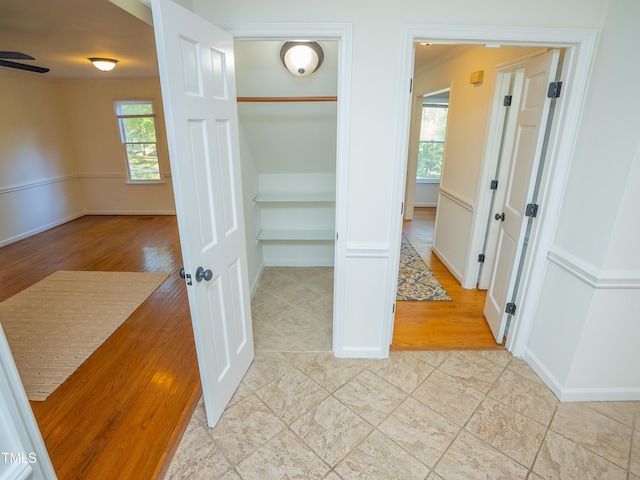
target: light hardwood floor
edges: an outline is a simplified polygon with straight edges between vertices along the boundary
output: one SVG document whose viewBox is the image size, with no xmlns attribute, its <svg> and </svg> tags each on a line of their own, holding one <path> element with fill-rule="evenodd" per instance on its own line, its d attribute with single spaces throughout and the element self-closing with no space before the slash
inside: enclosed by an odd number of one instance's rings
<svg viewBox="0 0 640 480">
<path fill-rule="evenodd" d="M 0 248 L 0 302 L 59 270 L 148 271 L 171 273 L 169 277 L 75 373 L 44 401 L 30 403 L 59 479 L 162 479 L 201 394 L 195 349 L 184 283 L 177 274 L 182 264 L 175 216 L 86 216 L 22 241 Z"/>
<path fill-rule="evenodd" d="M 497 344 L 483 315 L 483 308 L 486 296 L 486 291 L 463 289 L 455 278 L 431 250 L 436 212 L 436 208 L 415 208 L 414 219 L 403 223 L 403 233 L 411 242 L 448 293 L 452 298 L 453 302 L 435 302 L 397 301 L 393 340 L 391 350 L 474 349 L 504 349 L 503 345 Z"/>
</svg>

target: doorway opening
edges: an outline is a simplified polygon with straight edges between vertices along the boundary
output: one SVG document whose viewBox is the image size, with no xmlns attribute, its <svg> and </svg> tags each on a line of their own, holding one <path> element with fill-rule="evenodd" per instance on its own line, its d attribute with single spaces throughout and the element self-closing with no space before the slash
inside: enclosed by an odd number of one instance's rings
<svg viewBox="0 0 640 480">
<path fill-rule="evenodd" d="M 242 173 L 249 276 L 253 296 L 252 309 L 255 349 L 259 350 L 332 351 L 337 166 L 336 151 L 337 135 L 338 41 L 334 39 L 319 40 L 318 44 L 324 54 L 324 60 L 320 68 L 311 75 L 302 77 L 291 74 L 281 62 L 280 51 L 287 38 L 271 39 L 236 39 L 234 43 Z"/>
<path fill-rule="evenodd" d="M 453 304 L 441 302 L 397 302 L 391 349 L 446 349 L 505 348 L 507 331 L 503 328 L 497 333 L 493 325 L 485 319 L 486 293 L 498 284 L 490 282 L 498 241 L 497 223 L 494 210 L 501 210 L 509 175 L 510 158 L 516 137 L 517 114 L 523 88 L 524 66 L 529 59 L 544 54 L 548 49 L 544 47 L 507 46 L 497 49 L 475 44 L 455 45 L 436 45 L 437 49 L 430 52 L 425 50 L 434 45 L 415 43 L 411 122 L 405 190 L 405 209 L 402 230 L 404 236 L 420 230 L 426 238 L 433 234 L 433 242 L 422 247 L 422 257 L 446 288 L 452 289 Z M 442 183 L 437 186 L 435 208 L 421 203 L 419 194 L 420 180 L 416 175 L 416 124 L 425 93 L 448 84 L 451 94 L 449 100 L 449 124 L 442 173 Z M 540 135 L 547 141 L 552 118 L 545 116 Z M 540 180 L 538 168 L 532 166 L 526 174 Z M 554 80 L 560 77 L 561 67 L 551 73 Z M 514 299 L 517 291 L 510 286 L 509 297 Z"/>
</svg>

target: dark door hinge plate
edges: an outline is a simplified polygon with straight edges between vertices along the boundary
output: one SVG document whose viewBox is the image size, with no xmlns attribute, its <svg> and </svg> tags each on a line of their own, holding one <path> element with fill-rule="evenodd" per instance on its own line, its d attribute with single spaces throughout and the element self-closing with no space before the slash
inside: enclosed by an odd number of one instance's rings
<svg viewBox="0 0 640 480">
<path fill-rule="evenodd" d="M 485 254 L 479 254 L 478 258 L 478 262 L 480 263 L 484 263 L 485 261 Z"/>
<path fill-rule="evenodd" d="M 512 105 L 512 95 L 507 95 L 504 97 L 503 106 L 507 107 Z"/>
<path fill-rule="evenodd" d="M 562 85 L 562 82 L 553 82 L 549 84 L 547 95 L 548 98 L 559 98 L 560 96 L 561 89 Z"/>
<path fill-rule="evenodd" d="M 527 204 L 525 212 L 525 216 L 535 218 L 537 217 L 538 210 L 538 206 L 539 205 L 531 203 L 533 204 Z"/>
<path fill-rule="evenodd" d="M 516 306 L 515 303 L 507 303 L 506 307 L 505 308 L 505 313 L 512 315 L 515 314 L 516 310 Z"/>
<path fill-rule="evenodd" d="M 498 186 L 498 180 L 491 180 L 490 187 L 491 190 L 497 190 Z"/>
</svg>

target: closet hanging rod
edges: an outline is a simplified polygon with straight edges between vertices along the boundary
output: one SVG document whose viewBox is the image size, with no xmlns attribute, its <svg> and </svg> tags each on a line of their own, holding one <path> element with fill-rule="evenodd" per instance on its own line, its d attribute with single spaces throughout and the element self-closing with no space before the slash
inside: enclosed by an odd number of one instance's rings
<svg viewBox="0 0 640 480">
<path fill-rule="evenodd" d="M 304 96 L 302 97 L 237 97 L 237 102 L 337 102 L 337 96 Z"/>
</svg>

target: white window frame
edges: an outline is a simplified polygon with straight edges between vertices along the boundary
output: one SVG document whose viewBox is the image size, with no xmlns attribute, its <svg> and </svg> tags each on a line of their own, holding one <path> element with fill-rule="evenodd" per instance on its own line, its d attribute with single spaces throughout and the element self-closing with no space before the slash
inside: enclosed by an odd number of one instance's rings
<svg viewBox="0 0 640 480">
<path fill-rule="evenodd" d="M 416 184 L 441 184 L 441 178 L 442 174 L 441 172 L 440 177 L 436 178 L 429 178 L 416 176 Z M 423 103 L 422 108 L 423 110 L 425 107 L 430 108 L 446 108 L 448 112 L 449 104 L 443 105 Z M 446 140 L 443 140 L 442 143 L 444 144 Z M 422 117 L 422 110 L 421 112 L 421 119 Z M 419 143 L 423 141 L 419 140 Z M 444 155 L 443 157 L 443 163 L 444 161 Z"/>
<path fill-rule="evenodd" d="M 156 122 L 156 117 L 155 108 L 153 100 L 145 99 L 139 99 L 135 100 L 114 100 L 114 108 L 120 134 L 120 140 L 122 144 L 126 175 L 125 183 L 130 184 L 152 184 L 164 183 L 164 177 L 160 160 L 160 156 L 158 144 L 158 132 Z M 156 142 L 142 142 L 146 144 L 155 144 L 158 161 L 158 179 L 136 179 L 132 178 L 129 157 L 127 151 L 127 145 L 141 142 L 127 142 L 123 119 L 132 118 L 143 118 L 152 118 L 156 137 Z M 135 104 L 147 104 L 151 106 L 152 113 L 143 115 L 126 115 L 121 113 L 120 105 L 133 105 Z"/>
</svg>

